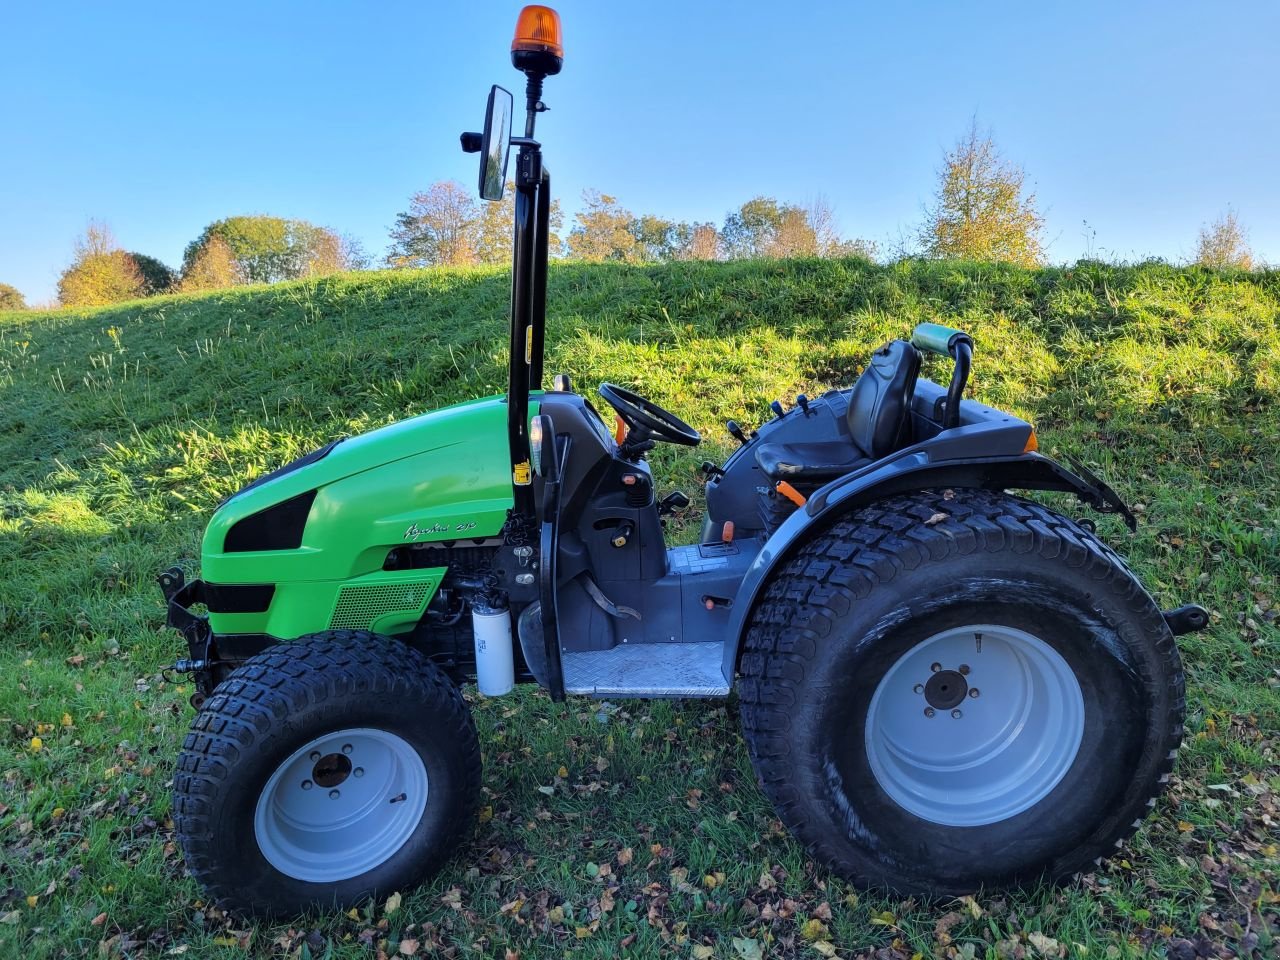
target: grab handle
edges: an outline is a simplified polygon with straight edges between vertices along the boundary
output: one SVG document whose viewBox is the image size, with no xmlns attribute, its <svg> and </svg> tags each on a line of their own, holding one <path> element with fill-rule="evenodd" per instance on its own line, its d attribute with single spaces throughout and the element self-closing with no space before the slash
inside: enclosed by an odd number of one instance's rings
<svg viewBox="0 0 1280 960">
<path fill-rule="evenodd" d="M 972 339 L 964 332 L 940 324 L 925 322 L 914 327 L 910 342 L 919 350 L 933 353 L 943 356 L 954 356 L 954 349 L 958 342 L 967 342 L 972 348 Z"/>
<path fill-rule="evenodd" d="M 943 429 L 950 429 L 959 425 L 961 400 L 969 376 L 972 359 L 972 339 L 968 334 L 940 324 L 922 323 L 913 330 L 911 342 L 916 349 L 954 358 L 955 363 L 951 380 L 940 416 L 940 421 Z"/>
</svg>

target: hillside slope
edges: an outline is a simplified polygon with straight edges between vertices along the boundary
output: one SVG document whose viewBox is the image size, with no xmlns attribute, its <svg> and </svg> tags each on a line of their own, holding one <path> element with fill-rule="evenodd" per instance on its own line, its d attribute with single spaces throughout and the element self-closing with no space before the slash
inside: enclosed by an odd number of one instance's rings
<svg viewBox="0 0 1280 960">
<path fill-rule="evenodd" d="M 771 400 L 849 383 L 872 348 L 928 319 L 967 329 L 977 341 L 973 394 L 1036 421 L 1044 451 L 1066 450 L 1095 465 L 1144 517 L 1132 538 L 1111 518 L 1099 523 L 1164 605 L 1196 599 L 1215 612 L 1210 632 L 1183 640 L 1191 692 L 1191 737 L 1173 792 L 1135 842 L 1134 869 L 1107 868 L 1104 888 L 1072 891 L 1051 929 L 1061 940 L 1138 950 L 1197 930 L 1200 911 L 1259 901 L 1258 885 L 1275 890 L 1274 866 L 1225 867 L 1226 889 L 1188 866 L 1220 848 L 1259 849 L 1262 813 L 1275 810 L 1280 545 L 1280 273 L 1218 274 L 1190 267 L 1089 265 L 1032 271 L 993 265 L 818 261 L 552 266 L 547 369 L 568 372 L 584 394 L 606 379 L 632 385 L 695 424 L 709 440 L 698 452 L 655 451 L 661 484 L 699 493 L 698 461 L 727 452 L 723 421 L 760 422 Z M 164 931 L 160 941 L 208 944 L 220 921 L 191 927 L 191 888 L 162 842 L 146 838 L 168 811 L 164 785 L 186 716 L 183 692 L 155 674 L 178 654 L 178 639 L 165 630 L 154 575 L 174 561 L 195 567 L 201 530 L 214 504 L 252 478 L 333 437 L 504 387 L 508 274 L 496 269 L 356 274 L 199 296 L 172 296 L 87 312 L 0 314 L 0 710 L 0 832 L 1 890 L 61 888 L 0 930 L 0 946 L 36 943 L 35 925 L 56 926 L 70 938 Z M 540 883 L 560 897 L 589 896 L 598 877 L 561 876 L 565 839 L 579 835 L 591 798 L 573 791 L 551 803 L 534 789 L 565 763 L 607 755 L 629 798 L 599 828 L 610 843 L 677 846 L 680 863 L 695 876 L 726 869 L 724 850 L 747 851 L 718 888 L 739 903 L 771 864 L 787 864 L 789 895 L 812 908 L 827 898 L 795 844 L 774 834 L 723 707 L 657 705 L 632 711 L 674 731 L 707 730 L 687 751 L 708 761 L 695 769 L 600 713 L 601 722 L 527 694 L 477 707 L 485 743 L 527 758 L 490 765 L 490 821 L 471 857 L 493 848 L 523 847 L 529 886 L 452 871 L 477 916 L 441 911 L 438 891 L 415 895 L 416 910 L 460 941 L 522 942 L 531 956 L 558 942 L 550 931 L 514 923 L 497 908 Z M 870 898 L 831 921 L 840 937 L 874 945 L 897 935 L 929 954 L 937 911 Z M 705 938 L 758 935 L 749 916 L 711 911 L 673 891 L 669 917 Z M 742 823 L 706 827 L 696 801 L 669 804 L 693 788 L 734 805 Z M 1005 936 L 1026 938 L 1025 917 L 1056 901 L 1052 892 L 1015 897 L 1013 919 L 989 920 Z M 545 802 L 560 822 L 558 839 L 525 831 L 524 822 Z M 529 733 L 506 730 L 505 710 L 526 711 Z M 870 919 L 880 909 L 899 911 L 895 935 Z M 111 913 L 107 931 L 88 926 L 100 906 Z M 665 943 L 649 924 L 639 945 Z M 323 921 L 337 943 L 346 920 Z M 1208 791 L 1206 784 L 1260 785 Z"/>
</svg>

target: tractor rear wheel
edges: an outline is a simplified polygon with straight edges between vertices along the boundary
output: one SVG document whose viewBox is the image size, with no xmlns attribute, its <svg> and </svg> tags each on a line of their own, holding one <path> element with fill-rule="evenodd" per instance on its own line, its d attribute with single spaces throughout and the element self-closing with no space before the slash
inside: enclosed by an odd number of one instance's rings
<svg viewBox="0 0 1280 960">
<path fill-rule="evenodd" d="M 334 631 L 274 646 L 244 663 L 219 685 L 193 721 L 178 762 L 174 792 L 174 820 L 189 871 L 218 905 L 241 914 L 269 916 L 294 915 L 312 908 L 349 907 L 372 896 L 411 887 L 440 865 L 459 838 L 469 833 L 480 788 L 480 754 L 475 728 L 462 694 L 432 662 L 399 642 L 367 633 Z"/>
<path fill-rule="evenodd" d="M 743 728 L 759 778 L 784 823 L 820 859 L 855 882 L 910 894 L 961 895 L 984 885 L 1011 885 L 1072 876 L 1110 854 L 1137 829 L 1166 783 L 1183 732 L 1183 675 L 1174 640 L 1156 605 L 1118 556 L 1082 527 L 1036 503 L 994 492 L 960 490 L 919 492 L 870 505 L 819 535 L 783 566 L 754 611 L 739 669 Z"/>
</svg>

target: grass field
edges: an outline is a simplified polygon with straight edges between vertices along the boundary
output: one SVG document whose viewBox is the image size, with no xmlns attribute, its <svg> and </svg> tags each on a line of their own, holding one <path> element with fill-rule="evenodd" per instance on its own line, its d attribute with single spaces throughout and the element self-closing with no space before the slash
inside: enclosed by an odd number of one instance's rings
<svg viewBox="0 0 1280 960">
<path fill-rule="evenodd" d="M 0 315 L 0 957 L 118 956 L 578 956 L 979 958 L 1280 955 L 1280 586 L 1280 273 L 1224 274 L 1156 265 L 1038 270 L 908 262 L 883 267 L 852 260 L 621 267 L 553 265 L 548 367 L 569 372 L 584 393 L 605 378 L 631 384 L 687 418 L 711 439 L 695 456 L 659 450 L 654 461 L 664 487 L 701 491 L 697 461 L 727 452 L 723 421 L 760 422 L 771 399 L 848 383 L 871 348 L 929 318 L 969 329 L 978 341 L 974 394 L 1035 420 L 1045 452 L 1069 451 L 1095 466 L 1142 515 L 1136 536 L 1106 517 L 1098 523 L 1165 606 L 1194 599 L 1212 610 L 1212 628 L 1181 640 L 1189 684 L 1188 734 L 1170 790 L 1135 839 L 1103 868 L 1070 886 L 934 904 L 853 889 L 815 866 L 784 832 L 755 785 L 732 703 L 552 702 L 533 690 L 474 704 L 486 762 L 481 819 L 453 863 L 430 885 L 342 915 L 309 917 L 279 926 L 241 924 L 208 907 L 184 872 L 168 818 L 171 767 L 190 715 L 188 690 L 159 676 L 182 646 L 165 628 L 155 574 L 175 561 L 194 569 L 201 530 L 215 503 L 255 476 L 331 438 L 503 387 L 507 275 L 493 271 L 374 272 L 196 297 L 166 297 L 98 311 Z"/>
</svg>

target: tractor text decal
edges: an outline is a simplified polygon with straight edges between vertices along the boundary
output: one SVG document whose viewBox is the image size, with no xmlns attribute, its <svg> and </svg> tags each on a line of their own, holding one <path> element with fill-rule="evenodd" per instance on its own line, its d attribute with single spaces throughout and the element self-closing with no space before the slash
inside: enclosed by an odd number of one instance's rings
<svg viewBox="0 0 1280 960">
<path fill-rule="evenodd" d="M 448 524 L 437 522 L 426 528 L 421 528 L 415 523 L 410 526 L 403 535 L 403 539 L 407 541 L 415 541 L 422 537 L 446 535 L 452 532 L 463 532 L 476 528 L 476 520 L 458 522 L 452 529 Z"/>
</svg>

